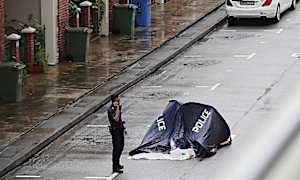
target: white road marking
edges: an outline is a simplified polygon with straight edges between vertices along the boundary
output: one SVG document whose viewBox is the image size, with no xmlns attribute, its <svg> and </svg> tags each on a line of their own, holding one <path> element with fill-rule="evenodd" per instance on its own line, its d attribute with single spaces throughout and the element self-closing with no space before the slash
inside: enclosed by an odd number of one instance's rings
<svg viewBox="0 0 300 180">
<path fill-rule="evenodd" d="M 262 31 L 267 32 L 274 32 L 278 34 L 279 34 L 284 30 L 281 28 L 279 29 L 266 29 Z"/>
<path fill-rule="evenodd" d="M 163 86 L 141 86 L 141 88 L 161 88 Z"/>
<path fill-rule="evenodd" d="M 285 20 L 288 21 L 288 22 L 292 20 L 288 18 L 288 19 Z"/>
<path fill-rule="evenodd" d="M 109 176 L 107 178 L 106 176 L 102 177 L 85 177 L 85 179 L 99 179 L 112 180 L 118 176 L 119 175 L 121 174 L 119 173 L 114 173 Z"/>
<path fill-rule="evenodd" d="M 261 41 L 260 44 L 265 44 L 265 42 L 263 41 Z"/>
<path fill-rule="evenodd" d="M 160 80 L 160 81 L 164 81 L 170 77 L 168 76 L 166 76 L 161 79 Z"/>
<path fill-rule="evenodd" d="M 262 31 L 266 32 L 270 32 L 279 31 L 276 29 L 265 29 Z"/>
<path fill-rule="evenodd" d="M 294 53 L 290 56 L 297 58 L 300 57 L 300 53 Z"/>
<path fill-rule="evenodd" d="M 265 29 L 262 31 L 269 32 L 273 32 L 275 30 L 271 29 Z"/>
<path fill-rule="evenodd" d="M 279 34 L 284 30 L 282 29 L 280 29 L 275 33 Z"/>
<path fill-rule="evenodd" d="M 232 57 L 239 58 L 245 58 L 249 56 L 250 55 L 246 55 L 238 54 L 239 55 L 235 55 Z"/>
<path fill-rule="evenodd" d="M 198 85 L 194 87 L 198 88 L 208 88 L 210 86 L 202 85 Z"/>
<path fill-rule="evenodd" d="M 217 87 L 221 85 L 221 83 L 218 83 L 216 84 L 212 87 L 211 87 L 210 91 L 214 91 Z"/>
<path fill-rule="evenodd" d="M 84 177 L 87 179 L 105 179 L 105 180 L 109 177 Z"/>
<path fill-rule="evenodd" d="M 250 30 L 247 29 L 246 31 L 246 29 L 242 30 L 243 29 L 237 30 L 219 30 L 222 31 L 227 32 L 225 31 L 232 32 L 238 31 L 241 32 L 270 32 L 275 33 L 279 32 L 279 33 L 283 31 L 283 29 L 282 28 L 278 29 L 264 29 Z"/>
<path fill-rule="evenodd" d="M 220 31 L 229 32 L 236 32 L 238 30 L 228 29 L 223 29 Z"/>
<path fill-rule="evenodd" d="M 87 128 L 106 128 L 110 125 L 87 125 Z"/>
<path fill-rule="evenodd" d="M 111 180 L 115 178 L 119 175 L 121 174 L 118 173 L 114 173 L 108 178 L 107 179 L 107 180 Z"/>
<path fill-rule="evenodd" d="M 168 71 L 164 70 L 166 71 L 164 71 L 159 75 L 162 75 L 166 73 Z"/>
<path fill-rule="evenodd" d="M 232 72 L 232 69 L 227 69 L 226 72 Z"/>
<path fill-rule="evenodd" d="M 232 57 L 236 58 L 246 58 L 248 60 L 252 59 L 256 54 L 257 53 L 252 53 L 248 55 L 242 54 L 237 54 Z"/>
<path fill-rule="evenodd" d="M 41 176 L 35 175 L 16 175 L 16 178 L 41 178 Z"/>
<path fill-rule="evenodd" d="M 247 60 L 249 60 L 253 58 L 256 54 L 257 53 L 254 53 L 250 54 L 247 58 Z"/>
<path fill-rule="evenodd" d="M 198 55 L 188 55 L 184 56 L 184 58 L 202 58 L 204 56 Z"/>
</svg>

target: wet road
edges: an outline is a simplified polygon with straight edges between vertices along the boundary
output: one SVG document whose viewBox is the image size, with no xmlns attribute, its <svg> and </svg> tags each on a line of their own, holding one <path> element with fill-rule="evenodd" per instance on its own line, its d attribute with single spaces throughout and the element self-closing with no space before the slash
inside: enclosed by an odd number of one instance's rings
<svg viewBox="0 0 300 180">
<path fill-rule="evenodd" d="M 123 110 L 123 118 L 127 121 L 128 133 L 122 161 L 125 166 L 125 173 L 115 179 L 146 179 L 201 179 L 205 180 L 214 179 L 224 173 L 224 168 L 231 165 L 231 160 L 239 150 L 240 146 L 247 144 L 246 136 L 252 133 L 258 133 L 271 126 L 272 122 L 272 115 L 279 110 L 287 96 L 291 95 L 299 82 L 300 64 L 300 7 L 298 3 L 299 10 L 286 13 L 279 24 L 263 23 L 259 21 L 243 21 L 239 25 L 231 27 L 224 25 L 199 42 L 166 66 L 162 68 L 139 84 L 122 94 Z M 169 99 L 176 99 L 183 102 L 194 101 L 209 104 L 215 106 L 227 121 L 236 137 L 231 146 L 220 150 L 215 156 L 200 162 L 196 159 L 187 161 L 161 161 L 139 160 L 127 160 L 128 152 L 139 144 L 148 127 L 167 103 Z M 95 179 L 110 175 L 111 169 L 111 139 L 107 129 L 89 125 L 103 125 L 108 124 L 105 109 L 102 108 L 56 141 L 17 170 L 9 175 L 6 179 L 26 179 L 15 176 L 30 175 L 37 179 Z M 262 148 L 248 143 L 249 151 L 254 148 Z"/>
<path fill-rule="evenodd" d="M 121 71 L 128 66 L 154 49 L 158 47 L 167 40 L 173 37 L 182 30 L 200 18 L 204 16 L 213 9 L 222 4 L 224 0 L 173 0 L 165 4 L 156 4 L 151 7 L 151 26 L 147 28 L 135 28 L 136 34 L 134 39 L 129 39 L 125 36 L 112 34 L 108 37 L 103 37 L 91 40 L 90 50 L 87 63 L 83 64 L 67 62 L 60 62 L 57 66 L 49 67 L 48 74 L 28 74 L 24 89 L 23 98 L 22 102 L 5 104 L 0 101 L 0 151 L 4 149 L 8 144 L 38 124 L 47 119 L 55 113 L 78 98 L 86 93 L 97 85 L 101 84 Z"/>
</svg>

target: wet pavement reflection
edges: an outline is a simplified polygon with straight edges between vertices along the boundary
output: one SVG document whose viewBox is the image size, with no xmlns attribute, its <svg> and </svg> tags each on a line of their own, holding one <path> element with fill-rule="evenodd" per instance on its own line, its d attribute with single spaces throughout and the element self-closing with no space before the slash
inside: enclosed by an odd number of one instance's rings
<svg viewBox="0 0 300 180">
<path fill-rule="evenodd" d="M 61 108 L 72 102 L 77 98 L 87 92 L 96 85 L 102 83 L 106 80 L 122 70 L 155 48 L 159 47 L 165 41 L 173 37 L 179 32 L 191 24 L 222 3 L 224 0 L 172 0 L 165 4 L 156 4 L 152 5 L 152 18 L 151 26 L 147 28 L 143 28 L 137 27 L 134 39 L 119 35 L 111 35 L 107 37 L 92 38 L 91 42 L 88 62 L 85 64 L 80 64 L 68 62 L 63 62 L 55 66 L 49 67 L 47 74 L 28 74 L 24 91 L 24 96 L 22 102 L 5 104 L 0 102 L 0 152 L 9 143 L 41 122 L 47 119 Z"/>
</svg>

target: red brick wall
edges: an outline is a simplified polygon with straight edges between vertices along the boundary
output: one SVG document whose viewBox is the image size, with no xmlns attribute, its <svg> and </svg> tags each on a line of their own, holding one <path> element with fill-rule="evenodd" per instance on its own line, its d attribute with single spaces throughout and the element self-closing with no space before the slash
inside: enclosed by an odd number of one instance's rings
<svg viewBox="0 0 300 180">
<path fill-rule="evenodd" d="M 113 15 L 112 17 L 113 11 L 112 13 L 113 5 L 120 2 L 118 1 L 120 0 L 109 0 L 109 29 L 110 33 L 112 30 L 112 21 Z"/>
<path fill-rule="evenodd" d="M 68 7 L 69 0 L 58 0 L 58 15 L 57 19 L 58 35 L 58 39 L 59 55 L 59 59 L 62 60 L 64 59 L 64 42 L 65 42 L 64 38 L 65 30 L 68 25 L 69 14 Z"/>
<path fill-rule="evenodd" d="M 4 58 L 4 40 L 5 36 L 4 23 L 4 0 L 0 0 L 0 60 L 1 62 Z"/>
</svg>

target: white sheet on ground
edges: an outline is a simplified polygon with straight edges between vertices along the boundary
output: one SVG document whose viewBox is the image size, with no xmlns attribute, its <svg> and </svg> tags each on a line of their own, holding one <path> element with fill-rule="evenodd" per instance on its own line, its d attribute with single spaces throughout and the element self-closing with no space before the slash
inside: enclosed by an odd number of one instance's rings
<svg viewBox="0 0 300 180">
<path fill-rule="evenodd" d="M 158 153 L 143 153 L 137 154 L 133 156 L 129 156 L 128 159 L 138 160 L 139 159 L 157 160 L 187 160 L 192 159 L 195 157 L 195 153 L 193 149 L 189 148 L 190 149 L 181 149 L 177 148 L 173 150 L 168 154 Z"/>
</svg>

